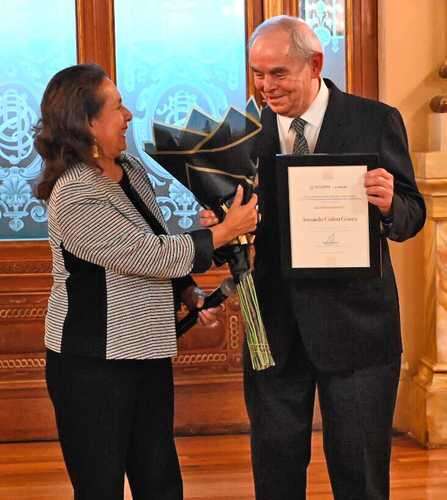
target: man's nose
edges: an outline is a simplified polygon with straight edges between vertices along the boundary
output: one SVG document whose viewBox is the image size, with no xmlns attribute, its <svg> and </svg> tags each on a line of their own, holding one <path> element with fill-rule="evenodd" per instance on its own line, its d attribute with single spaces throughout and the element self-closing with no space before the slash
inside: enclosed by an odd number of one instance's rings
<svg viewBox="0 0 447 500">
<path fill-rule="evenodd" d="M 264 92 L 268 92 L 274 89 L 275 85 L 275 81 L 274 80 L 270 75 L 266 75 L 264 78 L 263 85 L 264 89 L 263 87 Z"/>
</svg>

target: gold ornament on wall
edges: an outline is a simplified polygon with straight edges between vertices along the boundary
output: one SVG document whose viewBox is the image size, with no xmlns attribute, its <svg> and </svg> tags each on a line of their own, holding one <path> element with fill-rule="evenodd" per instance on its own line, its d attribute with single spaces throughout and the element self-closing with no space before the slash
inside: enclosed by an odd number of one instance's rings
<svg viewBox="0 0 447 500">
<path fill-rule="evenodd" d="M 430 102 L 430 107 L 433 112 L 438 113 L 447 113 L 447 95 L 437 95 L 432 98 Z M 439 69 L 439 76 L 442 78 L 447 79 L 447 58 Z"/>
</svg>

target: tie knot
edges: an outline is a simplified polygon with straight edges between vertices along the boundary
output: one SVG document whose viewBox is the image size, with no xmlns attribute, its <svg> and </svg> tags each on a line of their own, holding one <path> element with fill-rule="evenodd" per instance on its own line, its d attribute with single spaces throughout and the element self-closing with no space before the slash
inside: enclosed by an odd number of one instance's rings
<svg viewBox="0 0 447 500">
<path fill-rule="evenodd" d="M 300 118 L 296 118 L 291 122 L 291 126 L 290 127 L 295 131 L 297 135 L 303 135 L 304 133 L 304 128 L 307 122 L 304 119 Z"/>
</svg>

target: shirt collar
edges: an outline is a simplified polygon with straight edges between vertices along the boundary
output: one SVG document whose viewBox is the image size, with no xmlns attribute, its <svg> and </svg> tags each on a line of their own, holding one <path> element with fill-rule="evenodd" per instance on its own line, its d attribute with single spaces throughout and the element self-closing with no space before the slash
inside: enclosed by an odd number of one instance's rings
<svg viewBox="0 0 447 500">
<path fill-rule="evenodd" d="M 321 77 L 320 82 L 320 88 L 318 93 L 316 97 L 309 107 L 306 112 L 301 115 L 301 118 L 314 127 L 319 128 L 322 124 L 327 107 L 329 99 L 329 91 L 323 79 Z"/>
</svg>

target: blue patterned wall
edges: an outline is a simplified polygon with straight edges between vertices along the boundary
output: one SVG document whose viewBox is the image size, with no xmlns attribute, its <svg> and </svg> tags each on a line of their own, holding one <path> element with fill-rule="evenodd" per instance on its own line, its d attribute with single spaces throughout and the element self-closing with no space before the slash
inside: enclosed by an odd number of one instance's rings
<svg viewBox="0 0 447 500">
<path fill-rule="evenodd" d="M 340 89 L 346 90 L 346 35 L 345 30 L 346 0 L 300 0 L 300 16 L 305 19 L 316 32 L 324 49 L 325 59 L 323 71 L 323 75 L 333 80 Z"/>
<path fill-rule="evenodd" d="M 158 199 L 171 230 L 177 232 L 190 229 L 194 223 L 194 218 L 199 207 L 193 196 L 161 167 L 143 152 L 143 142 L 152 140 L 152 121 L 179 126 L 185 125 L 187 117 L 193 106 L 198 106 L 215 119 L 221 119 L 230 104 L 244 110 L 246 99 L 245 20 L 245 0 L 115 0 L 116 51 L 117 63 L 117 82 L 124 101 L 135 115 L 128 133 L 129 151 L 137 156 L 145 163 L 157 191 Z"/>
<path fill-rule="evenodd" d="M 151 122 L 155 121 L 182 126 L 193 106 L 198 106 L 215 119 L 220 119 L 231 104 L 244 109 L 246 98 L 245 39 L 245 0 L 115 0 L 116 51 L 118 84 L 125 102 L 134 113 L 134 119 L 128 133 L 129 150 L 142 159 L 155 186 L 165 217 L 174 232 L 192 228 L 199 207 L 193 196 L 142 151 L 143 142 L 152 140 Z M 49 79 L 59 70 L 76 62 L 75 0 L 16 0 L 1 6 L 2 26 L 0 37 L 0 240 L 44 239 L 47 235 L 47 216 L 45 206 L 33 197 L 31 187 L 40 169 L 40 160 L 32 146 L 32 127 L 38 119 L 41 95 Z M 325 48 L 325 74 L 345 89 L 345 33 L 344 28 L 345 0 L 301 0 L 301 14 L 316 30 Z"/>
<path fill-rule="evenodd" d="M 15 0 L 11 2 L 2 2 L 1 11 L 0 52 L 0 240 L 42 239 L 47 237 L 47 215 L 45 206 L 32 196 L 32 183 L 40 171 L 41 162 L 32 145 L 32 128 L 39 116 L 39 105 L 44 88 L 51 76 L 59 70 L 76 62 L 76 35 L 75 0 Z"/>
</svg>

